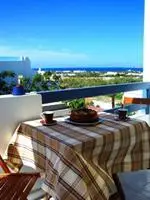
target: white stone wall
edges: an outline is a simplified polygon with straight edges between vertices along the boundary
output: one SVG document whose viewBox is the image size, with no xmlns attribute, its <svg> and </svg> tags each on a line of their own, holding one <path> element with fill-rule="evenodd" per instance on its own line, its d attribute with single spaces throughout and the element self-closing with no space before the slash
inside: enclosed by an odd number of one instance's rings
<svg viewBox="0 0 150 200">
<path fill-rule="evenodd" d="M 6 95 L 0 95 L 0 154 L 4 154 L 5 151 L 10 140 L 12 136 L 12 135 L 19 124 L 19 123 L 23 121 L 35 119 L 40 118 L 40 114 L 42 111 L 42 99 L 40 94 L 27 94 L 25 95 L 20 96 Z"/>
</svg>

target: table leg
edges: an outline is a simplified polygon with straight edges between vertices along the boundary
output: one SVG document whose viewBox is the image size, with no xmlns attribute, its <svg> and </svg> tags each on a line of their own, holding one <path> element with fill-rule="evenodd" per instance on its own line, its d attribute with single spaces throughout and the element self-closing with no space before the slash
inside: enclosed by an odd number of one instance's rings
<svg viewBox="0 0 150 200">
<path fill-rule="evenodd" d="M 120 196 L 120 200 L 125 200 L 125 195 L 123 190 L 122 187 L 121 183 L 117 174 L 113 174 L 112 176 L 116 186 L 119 194 L 118 195 Z M 115 195 L 114 197 L 114 199 L 113 198 L 113 197 L 112 195 L 112 199 L 109 200 L 115 200 L 119 200 L 119 196 L 117 199 L 117 195 L 115 194 L 113 194 L 116 195 L 116 199 L 115 198 Z"/>
</svg>

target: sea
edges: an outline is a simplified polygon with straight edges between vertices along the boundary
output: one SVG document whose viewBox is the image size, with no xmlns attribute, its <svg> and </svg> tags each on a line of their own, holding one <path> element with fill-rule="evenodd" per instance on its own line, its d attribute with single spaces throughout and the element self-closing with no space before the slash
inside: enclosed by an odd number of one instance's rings
<svg viewBox="0 0 150 200">
<path fill-rule="evenodd" d="M 80 71 L 95 72 L 143 72 L 143 68 L 141 67 L 99 67 L 95 66 L 89 67 L 61 67 L 53 66 L 55 67 L 51 67 L 31 68 L 35 71 L 41 70 L 42 71 L 58 71 L 63 72 L 68 71 L 66 72 L 71 71 Z"/>
<path fill-rule="evenodd" d="M 79 71 L 98 72 L 131 72 L 143 72 L 143 67 L 135 67 L 131 66 L 127 67 L 123 66 L 116 67 L 110 66 L 106 67 L 100 66 L 69 66 L 66 67 L 62 66 L 53 66 L 45 67 L 43 66 L 39 68 L 39 67 L 30 66 L 33 71 L 39 71 L 37 70 L 46 71 L 61 71 L 59 72 L 68 71 Z M 23 57 L 7 56 L 0 56 L 0 61 L 19 61 L 23 59 Z"/>
</svg>

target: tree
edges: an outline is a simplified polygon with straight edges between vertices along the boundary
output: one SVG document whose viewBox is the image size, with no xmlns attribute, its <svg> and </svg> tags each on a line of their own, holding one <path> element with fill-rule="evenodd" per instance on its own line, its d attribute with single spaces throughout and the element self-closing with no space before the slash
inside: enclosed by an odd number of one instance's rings
<svg viewBox="0 0 150 200">
<path fill-rule="evenodd" d="M 38 73 L 33 76 L 32 78 L 24 77 L 23 78 L 21 82 L 24 87 L 26 92 L 35 91 L 41 91 L 52 90 L 59 89 L 60 87 L 60 79 L 61 77 L 56 75 L 55 73 L 51 72 L 47 72 L 42 75 L 43 74 L 38 74 Z"/>
<path fill-rule="evenodd" d="M 0 94 L 7 94 L 11 93 L 13 87 L 16 83 L 16 74 L 12 71 L 6 71 L 8 70 L 0 72 Z"/>
</svg>

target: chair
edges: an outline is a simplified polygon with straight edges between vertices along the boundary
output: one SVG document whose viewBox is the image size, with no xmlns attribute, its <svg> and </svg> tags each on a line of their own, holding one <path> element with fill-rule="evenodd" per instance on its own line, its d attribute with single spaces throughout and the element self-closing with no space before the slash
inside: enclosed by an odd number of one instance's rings
<svg viewBox="0 0 150 200">
<path fill-rule="evenodd" d="M 26 200 L 28 195 L 31 190 L 37 179 L 38 178 L 40 177 L 39 173 L 6 173 L 4 174 L 0 174 L 0 199 L 7 200 Z"/>
<path fill-rule="evenodd" d="M 5 172 L 4 174 L 0 174 L 0 199 L 5 200 L 26 200 L 30 192 L 36 181 L 40 176 L 40 173 L 11 173 L 10 170 L 6 164 L 0 154 L 0 165 L 4 171 Z"/>
<path fill-rule="evenodd" d="M 142 98 L 130 97 L 124 97 L 123 99 L 123 103 L 122 101 L 123 105 L 128 104 L 141 104 L 150 105 L 150 99 L 146 98 Z"/>
<path fill-rule="evenodd" d="M 145 121 L 150 125 L 150 114 L 149 116 L 150 110 L 150 98 L 136 97 L 131 97 L 125 96 L 124 95 L 123 100 L 122 102 L 123 106 L 127 106 L 125 105 L 129 106 L 128 108 L 130 111 L 130 104 L 133 104 L 134 107 L 132 107 L 133 111 L 138 111 L 136 114 L 136 118 L 138 118 Z M 145 109 L 143 110 L 145 110 L 145 114 L 142 112 L 139 111 Z"/>
<path fill-rule="evenodd" d="M 0 165 L 5 173 L 10 173 L 11 172 L 7 165 L 1 156 L 0 154 Z"/>
</svg>

